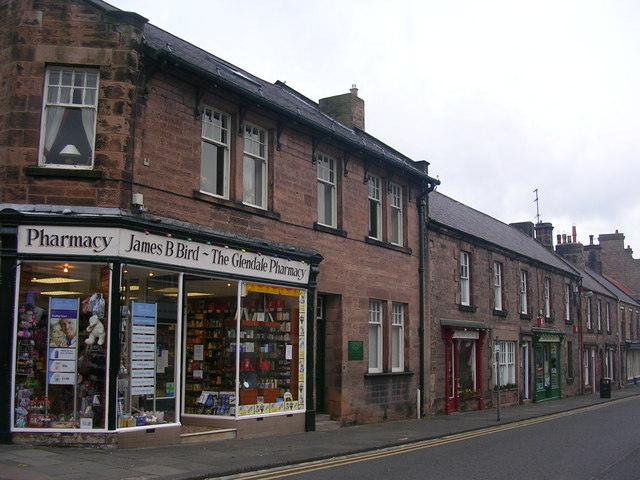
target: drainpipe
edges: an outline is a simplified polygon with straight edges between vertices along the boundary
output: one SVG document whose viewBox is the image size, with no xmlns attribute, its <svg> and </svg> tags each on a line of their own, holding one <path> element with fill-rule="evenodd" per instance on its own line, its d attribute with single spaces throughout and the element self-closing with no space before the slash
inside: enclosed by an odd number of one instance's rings
<svg viewBox="0 0 640 480">
<path fill-rule="evenodd" d="M 424 184 L 425 189 L 421 192 L 417 200 L 418 205 L 419 257 L 418 273 L 419 277 L 419 326 L 418 330 L 419 340 L 419 379 L 420 401 L 419 414 L 422 418 L 425 414 L 425 320 L 426 315 L 425 306 L 425 276 L 426 254 L 426 228 L 428 208 L 428 195 L 441 183 L 437 180 Z M 423 161 L 423 170 L 427 175 L 429 162 Z"/>
</svg>

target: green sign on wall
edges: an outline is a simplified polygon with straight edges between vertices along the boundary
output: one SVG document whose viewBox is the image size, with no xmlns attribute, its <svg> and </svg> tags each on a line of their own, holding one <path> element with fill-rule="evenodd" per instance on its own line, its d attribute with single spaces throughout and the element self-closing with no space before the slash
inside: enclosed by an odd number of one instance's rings
<svg viewBox="0 0 640 480">
<path fill-rule="evenodd" d="M 348 360 L 363 360 L 363 341 L 348 341 Z"/>
</svg>

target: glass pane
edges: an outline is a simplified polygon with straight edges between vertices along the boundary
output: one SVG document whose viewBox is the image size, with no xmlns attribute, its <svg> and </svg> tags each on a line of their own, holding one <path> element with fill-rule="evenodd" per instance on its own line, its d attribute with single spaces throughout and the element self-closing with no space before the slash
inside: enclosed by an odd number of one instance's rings
<svg viewBox="0 0 640 480">
<path fill-rule="evenodd" d="M 378 217 L 378 202 L 371 200 L 369 202 L 369 236 L 374 238 L 378 238 L 379 234 Z"/>
<path fill-rule="evenodd" d="M 392 208 L 391 211 L 391 242 L 398 244 L 400 240 L 400 214 L 398 209 Z"/>
<path fill-rule="evenodd" d="M 216 170 L 215 166 L 217 154 L 217 146 L 203 141 L 201 149 L 201 185 L 200 187 L 202 191 L 210 193 L 216 193 L 214 189 L 216 178 Z"/>
<path fill-rule="evenodd" d="M 460 345 L 458 355 L 459 390 L 459 394 L 465 392 L 469 393 L 475 391 L 474 383 L 475 373 L 473 368 L 475 360 L 474 357 L 474 341 L 470 340 L 460 340 Z"/>
<path fill-rule="evenodd" d="M 227 149 L 220 147 L 217 148 L 216 169 L 216 181 L 215 186 L 216 188 L 215 193 L 221 196 L 225 196 L 225 185 L 227 181 L 226 166 L 226 161 Z"/>
<path fill-rule="evenodd" d="M 328 185 L 324 185 L 324 211 L 325 215 L 324 222 L 327 225 L 334 226 L 333 217 L 334 217 L 333 194 L 333 188 Z"/>
<path fill-rule="evenodd" d="M 89 109 L 54 107 L 47 107 L 46 112 L 46 118 L 43 151 L 44 163 L 60 165 L 81 165 L 90 166 L 92 162 L 95 116 L 95 110 Z"/>
<path fill-rule="evenodd" d="M 61 87 L 60 90 L 60 95 L 59 102 L 62 103 L 67 104 L 71 103 L 71 88 L 69 87 Z"/>
<path fill-rule="evenodd" d="M 401 367 L 400 362 L 400 353 L 402 348 L 401 329 L 398 327 L 392 327 L 392 369 L 398 369 Z"/>
<path fill-rule="evenodd" d="M 243 162 L 243 202 L 251 204 L 255 204 L 256 200 L 255 199 L 255 163 L 252 157 L 245 156 Z"/>
<path fill-rule="evenodd" d="M 62 80 L 61 84 L 66 86 L 70 86 L 72 85 L 72 81 L 73 73 L 71 70 L 64 70 L 66 71 L 62 71 Z"/>
<path fill-rule="evenodd" d="M 368 348 L 369 366 L 370 369 L 379 369 L 378 358 L 379 340 L 378 336 L 379 328 L 377 325 L 369 325 L 369 344 Z"/>
<path fill-rule="evenodd" d="M 23 262 L 20 275 L 16 345 L 15 395 L 15 428 L 77 428 L 88 429 L 105 428 L 107 349 L 106 339 L 109 327 L 109 292 L 110 270 L 107 264 L 72 264 Z"/>
<path fill-rule="evenodd" d="M 241 302 L 240 361 L 239 416 L 297 410 L 304 405 L 304 339 L 304 304 L 307 295 L 303 290 L 248 283 L 243 286 Z"/>
<path fill-rule="evenodd" d="M 255 160 L 255 193 L 254 204 L 263 207 L 264 205 L 264 174 L 265 176 L 264 162 L 259 160 Z"/>
<path fill-rule="evenodd" d="M 81 89 L 75 88 L 77 89 L 73 89 L 73 94 L 72 103 L 75 104 L 80 105 L 83 103 L 82 96 L 83 90 Z"/>
<path fill-rule="evenodd" d="M 58 70 L 50 70 L 49 75 L 49 85 L 59 85 L 60 81 L 60 71 Z"/>
<path fill-rule="evenodd" d="M 179 275 L 175 273 L 132 266 L 123 266 L 121 281 L 121 319 L 122 331 L 120 335 L 121 343 L 120 368 L 117 381 L 117 424 L 119 428 L 171 423 L 176 421 L 176 364 Z"/>
<path fill-rule="evenodd" d="M 185 280 L 186 299 L 185 312 L 186 323 L 185 340 L 186 347 L 184 380 L 185 384 L 185 414 L 234 416 L 236 412 L 236 322 L 238 283 L 234 281 L 218 280 L 190 277 Z"/>
<path fill-rule="evenodd" d="M 53 87 L 49 86 L 47 92 L 47 102 L 52 103 L 57 103 L 58 99 L 58 89 L 57 87 Z"/>
<path fill-rule="evenodd" d="M 74 80 L 73 85 L 76 86 L 80 86 L 80 87 L 84 86 L 84 79 L 85 75 L 84 72 L 79 71 L 75 71 L 74 74 Z"/>
<path fill-rule="evenodd" d="M 96 90 L 94 89 L 86 89 L 85 92 L 85 97 L 84 104 L 87 105 L 95 105 L 96 103 Z"/>
<path fill-rule="evenodd" d="M 96 87 L 97 85 L 97 79 L 98 75 L 95 73 L 87 73 L 86 84 L 87 87 Z"/>
<path fill-rule="evenodd" d="M 326 225 L 325 204 L 324 200 L 325 192 L 324 194 L 325 186 L 322 182 L 318 182 L 317 186 L 318 216 L 318 222 Z"/>
</svg>

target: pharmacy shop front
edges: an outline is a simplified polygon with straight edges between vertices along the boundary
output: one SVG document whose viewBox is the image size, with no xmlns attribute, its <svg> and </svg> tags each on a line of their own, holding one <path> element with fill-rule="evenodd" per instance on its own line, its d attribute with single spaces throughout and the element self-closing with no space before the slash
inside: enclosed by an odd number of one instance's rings
<svg viewBox="0 0 640 480">
<path fill-rule="evenodd" d="M 15 269 L 9 271 L 4 257 L 2 276 L 13 276 L 11 319 L 2 318 L 2 328 L 11 328 L 10 433 L 13 442 L 44 443 L 51 440 L 125 446 L 176 443 L 189 434 L 228 428 L 239 436 L 293 432 L 313 428 L 308 375 L 313 282 L 320 256 L 273 246 L 209 239 L 181 231 L 155 231 L 109 226 L 28 224 L 16 226 Z M 12 241 L 3 236 L 3 256 Z"/>
</svg>

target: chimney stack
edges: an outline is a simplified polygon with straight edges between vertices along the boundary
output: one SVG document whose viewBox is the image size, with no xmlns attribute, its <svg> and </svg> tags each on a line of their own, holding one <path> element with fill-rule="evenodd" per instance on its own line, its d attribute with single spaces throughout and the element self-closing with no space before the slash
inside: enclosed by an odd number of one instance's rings
<svg viewBox="0 0 640 480">
<path fill-rule="evenodd" d="M 533 222 L 513 222 L 515 223 L 510 223 L 509 225 L 519 230 L 526 235 L 532 237 L 534 237 L 534 226 Z"/>
<path fill-rule="evenodd" d="M 540 222 L 535 225 L 535 237 L 537 241 L 550 251 L 553 252 L 553 225 L 548 222 Z"/>
<path fill-rule="evenodd" d="M 319 100 L 319 107 L 322 112 L 328 115 L 349 128 L 356 128 L 365 131 L 364 104 L 364 100 L 358 97 L 358 89 L 354 83 L 349 93 L 323 98 Z"/>
<path fill-rule="evenodd" d="M 573 226 L 572 227 L 572 243 L 577 243 L 577 230 L 575 225 Z"/>
</svg>

